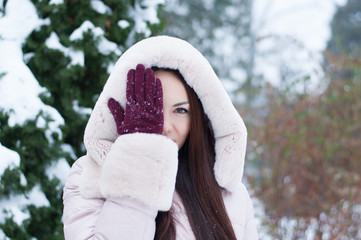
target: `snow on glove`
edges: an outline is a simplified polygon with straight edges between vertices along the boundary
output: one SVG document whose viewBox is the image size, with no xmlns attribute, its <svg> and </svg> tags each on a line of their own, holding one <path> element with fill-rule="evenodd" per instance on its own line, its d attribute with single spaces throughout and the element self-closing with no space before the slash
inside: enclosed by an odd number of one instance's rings
<svg viewBox="0 0 361 240">
<path fill-rule="evenodd" d="M 149 68 L 145 69 L 144 65 L 138 64 L 135 71 L 134 69 L 129 70 L 127 77 L 126 98 L 126 104 L 125 113 L 119 102 L 112 98 L 108 102 L 108 106 L 114 118 L 116 125 L 118 134 L 120 135 L 139 132 L 144 133 L 149 133 L 162 134 L 164 121 L 163 110 L 163 95 L 161 81 L 155 78 L 153 70 Z"/>
</svg>

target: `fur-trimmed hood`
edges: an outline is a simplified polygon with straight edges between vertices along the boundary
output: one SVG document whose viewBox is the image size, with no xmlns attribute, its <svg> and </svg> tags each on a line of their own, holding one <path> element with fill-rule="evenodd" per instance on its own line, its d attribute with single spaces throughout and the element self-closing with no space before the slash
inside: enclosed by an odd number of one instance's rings
<svg viewBox="0 0 361 240">
<path fill-rule="evenodd" d="M 126 93 L 126 86 L 127 72 L 131 69 L 136 67 L 140 63 L 149 68 L 155 66 L 162 68 L 166 68 L 177 69 L 183 76 L 188 85 L 193 88 L 201 101 L 205 112 L 211 121 L 216 141 L 215 145 L 216 159 L 214 170 L 218 184 L 230 191 L 239 186 L 242 176 L 245 156 L 247 132 L 244 122 L 234 107 L 229 97 L 211 66 L 204 56 L 195 48 L 185 41 L 177 38 L 165 36 L 157 36 L 140 41 L 131 47 L 120 57 L 115 66 L 113 71 L 109 77 L 97 102 L 85 131 L 84 143 L 90 156 L 101 166 L 112 144 L 117 138 L 117 133 L 115 123 L 107 104 L 109 98 L 115 98 L 125 109 Z"/>
</svg>

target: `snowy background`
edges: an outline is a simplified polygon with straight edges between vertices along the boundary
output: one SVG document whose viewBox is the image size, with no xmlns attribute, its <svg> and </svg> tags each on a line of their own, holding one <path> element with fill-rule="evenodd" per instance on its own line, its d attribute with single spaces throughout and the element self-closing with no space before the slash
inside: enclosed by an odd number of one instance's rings
<svg viewBox="0 0 361 240">
<path fill-rule="evenodd" d="M 323 84 L 319 82 L 323 75 L 322 69 L 320 65 L 322 61 L 322 51 L 326 49 L 327 42 L 331 36 L 331 31 L 329 25 L 337 7 L 346 4 L 346 0 L 290 0 L 286 1 L 280 0 L 255 0 L 253 8 L 253 30 L 258 40 L 257 49 L 258 53 L 255 65 L 255 73 L 261 73 L 265 76 L 265 80 L 277 86 L 281 85 L 280 68 L 285 65 L 292 71 L 293 76 L 288 76 L 289 81 L 294 81 L 303 76 L 304 72 L 310 74 L 311 81 L 307 82 L 307 86 L 311 91 L 318 88 Z M 301 84 L 300 90 L 304 90 Z"/>
<path fill-rule="evenodd" d="M 26 119 L 34 119 L 39 111 L 43 111 L 50 115 L 54 120 L 50 126 L 50 131 L 58 132 L 60 135 L 59 125 L 63 124 L 63 120 L 59 113 L 54 109 L 42 103 L 38 95 L 47 90 L 40 87 L 33 75 L 24 62 L 24 57 L 22 53 L 22 45 L 32 30 L 48 22 L 39 19 L 36 13 L 35 8 L 30 1 L 10 1 L 7 5 L 6 14 L 0 18 L 0 73 L 5 73 L 0 80 L 0 107 L 6 111 L 11 110 L 9 121 L 10 126 L 17 124 L 22 125 Z M 19 224 L 28 217 L 27 213 L 22 211 L 22 207 L 31 203 L 37 206 L 47 206 L 50 204 L 39 187 L 34 187 L 31 193 L 27 196 L 16 196 L 12 198 L 0 201 L 0 223 L 10 214 L 14 214 L 14 221 Z M 1 176 L 6 168 L 10 168 L 19 167 L 20 159 L 18 153 L 6 148 L 0 142 L 0 174 Z M 68 164 L 60 161 L 55 172 L 49 168 L 49 173 L 64 177 L 69 169 Z M 26 185 L 26 180 L 24 176 L 21 176 L 21 184 Z M 40 120 L 36 123 L 40 126 L 46 122 Z M 2 232 L 0 229 L 0 239 L 5 239 Z M 4 214 L 2 210 L 7 210 L 9 214 Z"/>
<path fill-rule="evenodd" d="M 256 71 L 268 76 L 266 80 L 278 85 L 280 78 L 278 68 L 281 62 L 287 62 L 296 68 L 300 68 L 307 72 L 314 72 L 317 76 L 322 74 L 319 64 L 321 60 L 320 52 L 325 49 L 326 43 L 330 36 L 329 24 L 335 11 L 335 4 L 345 4 L 345 0 L 287 0 L 254 0 L 254 23 L 253 30 L 259 38 L 263 39 L 257 47 L 259 52 L 266 52 L 275 47 L 284 47 L 284 51 L 277 57 L 268 54 L 264 59 L 261 53 L 256 60 Z M 59 128 L 64 122 L 60 114 L 53 108 L 43 103 L 38 97 L 40 93 L 46 93 L 47 89 L 40 86 L 32 73 L 23 61 L 27 56 L 22 55 L 22 45 L 32 30 L 50 23 L 46 20 L 42 20 L 38 17 L 34 7 L 30 0 L 9 0 L 6 6 L 6 14 L 0 17 L 0 77 L 0 107 L 5 111 L 11 111 L 9 122 L 12 127 L 16 124 L 22 125 L 26 119 L 34 119 L 38 112 L 42 111 L 55 120 L 50 123 L 49 134 L 56 132 L 61 136 Z M 22 206 L 32 203 L 36 206 L 47 206 L 49 203 L 41 190 L 36 186 L 27 197 L 16 197 L 0 201 L 0 223 L 7 215 L 2 212 L 6 210 L 14 215 L 14 220 L 19 224 L 28 217 L 26 212 L 22 211 Z M 134 10 L 134 16 L 140 16 L 136 22 L 136 31 L 150 35 L 144 21 L 158 22 L 155 7 L 161 1 L 149 1 L 148 8 L 144 9 L 138 6 Z M 18 167 L 21 159 L 17 153 L 0 144 L 0 177 L 6 168 Z M 68 49 L 61 45 L 57 36 L 54 32 L 46 42 L 49 47 L 60 49 L 71 57 L 73 64 L 84 65 L 82 53 Z M 65 159 L 60 159 L 57 163 L 52 165 L 47 172 L 50 179 L 55 176 L 64 182 L 70 168 Z M 103 35 L 102 30 L 95 27 L 89 22 L 84 22 L 79 29 L 73 32 L 70 38 L 75 39 L 81 37 L 81 32 L 91 28 L 96 34 Z M 103 38 L 100 48 L 105 52 L 119 51 L 114 44 Z M 98 12 L 112 11 L 98 1 L 93 1 L 93 6 Z M 261 222 L 263 211 L 260 203 L 255 201 L 258 224 Z M 279 35 L 283 41 L 277 42 L 283 46 L 275 46 L 274 41 L 270 42 L 266 39 L 273 39 Z M 287 41 L 299 42 L 298 47 L 288 47 Z M 119 26 L 128 27 L 127 21 L 119 21 Z M 40 127 L 46 122 L 40 117 L 37 123 Z M 268 239 L 261 230 L 260 235 L 261 239 Z M 0 239 L 6 238 L 0 229 Z M 26 184 L 26 180 L 23 176 L 21 184 Z M 84 111 L 91 111 L 88 109 L 80 109 Z M 3 0 L 1 0 L 0 5 L 3 6 Z M 319 84 L 315 82 L 315 87 Z"/>
</svg>

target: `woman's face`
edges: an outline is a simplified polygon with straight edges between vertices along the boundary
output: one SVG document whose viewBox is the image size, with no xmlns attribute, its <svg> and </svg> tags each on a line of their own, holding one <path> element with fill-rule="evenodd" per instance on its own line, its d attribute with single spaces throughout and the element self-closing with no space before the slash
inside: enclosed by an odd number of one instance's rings
<svg viewBox="0 0 361 240">
<path fill-rule="evenodd" d="M 163 93 L 163 104 L 164 120 L 163 135 L 171 139 L 177 144 L 179 149 L 182 147 L 188 135 L 190 127 L 190 106 L 188 96 L 185 88 L 180 79 L 174 74 L 170 72 L 160 70 L 155 72 L 155 77 L 160 79 L 162 83 Z"/>
</svg>

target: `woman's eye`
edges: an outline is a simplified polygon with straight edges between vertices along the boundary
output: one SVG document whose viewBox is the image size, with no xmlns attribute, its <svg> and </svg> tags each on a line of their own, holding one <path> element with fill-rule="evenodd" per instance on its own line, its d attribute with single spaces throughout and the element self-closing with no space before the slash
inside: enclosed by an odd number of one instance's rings
<svg viewBox="0 0 361 240">
<path fill-rule="evenodd" d="M 189 112 L 190 111 L 184 108 L 177 108 L 175 111 L 176 113 L 185 114 Z"/>
</svg>

